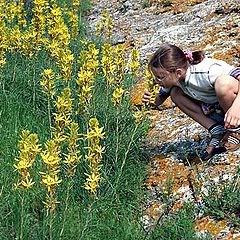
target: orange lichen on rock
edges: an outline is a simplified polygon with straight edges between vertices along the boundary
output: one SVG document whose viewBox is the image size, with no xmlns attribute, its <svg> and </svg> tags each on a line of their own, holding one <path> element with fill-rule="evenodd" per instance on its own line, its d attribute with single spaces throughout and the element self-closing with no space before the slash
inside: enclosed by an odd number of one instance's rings
<svg viewBox="0 0 240 240">
<path fill-rule="evenodd" d="M 145 81 L 144 80 L 140 80 L 136 86 L 132 89 L 130 95 L 131 93 L 131 101 L 132 105 L 138 106 L 142 106 L 143 105 L 142 100 L 145 90 L 147 86 Z"/>
<path fill-rule="evenodd" d="M 156 5 L 158 9 L 157 13 L 162 13 L 171 11 L 175 14 L 182 13 L 188 11 L 190 6 L 194 6 L 195 5 L 203 2 L 205 0 L 187 0 L 189 1 L 183 0 L 173 0 L 169 1 L 157 0 L 150 0 L 149 3 L 152 7 L 152 5 Z"/>
<path fill-rule="evenodd" d="M 237 61 L 238 56 L 239 58 L 240 48 L 239 44 L 235 44 L 229 45 L 229 42 L 236 42 L 240 40 L 238 40 L 239 32 L 239 26 L 238 28 L 239 23 L 239 19 L 234 17 L 230 23 L 220 24 L 212 26 L 206 26 L 203 30 L 204 34 L 208 37 L 204 39 L 196 46 L 196 49 L 204 49 L 211 52 L 214 50 L 214 53 L 210 56 L 217 59 L 224 60 L 230 64 Z M 211 47 L 214 46 L 214 49 Z M 214 12 L 213 14 L 210 16 L 213 16 Z"/>
<path fill-rule="evenodd" d="M 144 80 L 140 80 L 137 84 L 131 91 L 130 96 L 131 94 L 131 101 L 132 105 L 137 106 L 143 106 L 142 99 L 144 95 L 145 89 L 147 89 L 147 84 Z M 163 109 L 172 108 L 174 105 L 173 101 L 172 103 L 170 96 L 161 106 L 161 109 L 159 110 Z"/>
<path fill-rule="evenodd" d="M 184 202 L 180 200 L 176 201 L 173 205 L 171 209 L 171 212 L 174 212 L 180 209 L 184 206 Z"/>
<path fill-rule="evenodd" d="M 196 221 L 195 230 L 201 233 L 207 232 L 206 231 L 210 233 L 212 237 L 217 237 L 223 231 L 227 228 L 227 221 L 225 220 L 217 221 L 217 222 L 212 219 L 208 216 L 205 217 Z"/>
<path fill-rule="evenodd" d="M 178 163 L 174 162 L 171 158 L 163 158 L 161 155 L 160 157 L 156 156 L 150 164 L 155 166 L 154 170 L 151 167 L 148 171 L 149 176 L 147 180 L 146 181 L 146 185 L 150 187 L 154 187 L 157 186 L 164 191 L 169 191 L 169 190 L 173 193 L 174 193 L 182 186 L 188 184 L 187 177 L 190 173 L 183 163 Z"/>
<path fill-rule="evenodd" d="M 164 212 L 164 205 L 160 205 L 160 203 L 159 202 L 155 202 L 147 208 L 144 212 L 145 215 L 151 216 L 151 218 L 155 221 L 157 221 L 159 218 Z"/>
</svg>

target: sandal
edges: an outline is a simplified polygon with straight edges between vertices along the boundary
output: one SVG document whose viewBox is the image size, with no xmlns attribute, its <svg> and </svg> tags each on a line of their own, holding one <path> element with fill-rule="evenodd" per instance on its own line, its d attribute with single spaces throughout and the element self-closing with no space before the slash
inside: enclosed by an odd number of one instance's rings
<svg viewBox="0 0 240 240">
<path fill-rule="evenodd" d="M 204 161 L 206 161 L 210 159 L 215 155 L 223 153 L 227 151 L 225 147 L 219 146 L 214 148 L 213 148 L 211 152 L 208 152 L 206 149 L 200 156 L 200 158 Z"/>
<path fill-rule="evenodd" d="M 218 144 L 217 146 L 213 146 L 211 143 L 214 138 L 216 142 L 217 141 L 221 143 L 222 139 L 225 137 L 225 133 L 223 134 L 212 135 L 211 138 L 210 143 L 206 149 L 207 150 L 204 150 L 200 156 L 200 158 L 204 161 L 206 161 L 213 157 L 214 155 L 219 154 L 226 152 L 226 151 L 225 147 L 222 146 Z"/>
<path fill-rule="evenodd" d="M 226 150 L 227 151 L 231 151 L 229 152 L 236 151 L 240 146 L 240 133 L 238 132 L 234 132 L 234 130 L 228 130 L 227 133 L 226 133 L 221 141 L 220 146 L 225 148 Z"/>
</svg>

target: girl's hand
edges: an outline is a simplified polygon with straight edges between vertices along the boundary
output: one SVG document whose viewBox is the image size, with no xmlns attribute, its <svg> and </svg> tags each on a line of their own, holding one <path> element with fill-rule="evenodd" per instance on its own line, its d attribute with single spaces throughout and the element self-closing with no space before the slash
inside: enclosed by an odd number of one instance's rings
<svg viewBox="0 0 240 240">
<path fill-rule="evenodd" d="M 225 129 L 234 128 L 236 128 L 240 126 L 240 114 L 239 107 L 237 107 L 233 104 L 228 110 L 225 114 L 224 123 L 225 121 Z"/>
<path fill-rule="evenodd" d="M 149 102 L 151 97 L 151 94 L 150 93 L 146 88 L 142 99 L 143 104 L 145 104 Z"/>
</svg>

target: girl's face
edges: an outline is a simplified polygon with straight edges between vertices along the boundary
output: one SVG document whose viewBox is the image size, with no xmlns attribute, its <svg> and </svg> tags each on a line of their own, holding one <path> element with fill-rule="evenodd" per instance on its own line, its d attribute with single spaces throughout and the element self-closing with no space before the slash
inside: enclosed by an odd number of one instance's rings
<svg viewBox="0 0 240 240">
<path fill-rule="evenodd" d="M 155 77 L 155 83 L 160 85 L 161 86 L 166 88 L 170 88 L 174 86 L 179 86 L 179 80 L 183 80 L 185 77 L 185 71 L 182 69 L 178 69 L 174 72 L 170 72 L 164 69 L 160 68 L 152 68 L 152 72 Z"/>
</svg>

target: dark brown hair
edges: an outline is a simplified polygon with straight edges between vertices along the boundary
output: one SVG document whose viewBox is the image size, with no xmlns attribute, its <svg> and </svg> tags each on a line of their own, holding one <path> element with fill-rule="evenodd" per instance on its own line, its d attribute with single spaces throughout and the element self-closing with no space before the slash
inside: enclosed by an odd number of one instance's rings
<svg viewBox="0 0 240 240">
<path fill-rule="evenodd" d="M 185 54 L 183 50 L 176 46 L 171 44 L 164 44 L 157 50 L 151 58 L 149 64 L 149 69 L 156 68 L 162 68 L 170 72 L 175 72 L 178 68 L 187 69 L 188 65 L 188 63 L 192 64 L 196 64 L 201 62 L 204 59 L 205 55 L 203 51 L 197 51 L 190 53 L 192 54 L 192 58 L 190 58 Z"/>
</svg>

